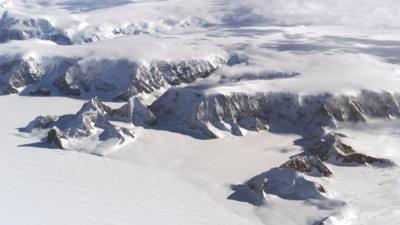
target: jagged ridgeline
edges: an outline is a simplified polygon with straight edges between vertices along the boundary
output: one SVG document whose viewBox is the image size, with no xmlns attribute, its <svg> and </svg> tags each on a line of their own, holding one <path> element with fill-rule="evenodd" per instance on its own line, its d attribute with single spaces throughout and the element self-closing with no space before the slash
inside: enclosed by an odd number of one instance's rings
<svg viewBox="0 0 400 225">
<path fill-rule="evenodd" d="M 160 123 L 164 123 L 163 127 L 173 130 L 177 130 L 196 137 L 207 138 L 216 138 L 221 137 L 227 132 L 237 135 L 243 135 L 248 131 L 257 131 L 268 130 L 272 132 L 295 134 L 301 135 L 304 139 L 298 143 L 305 149 L 305 153 L 318 157 L 318 159 L 335 163 L 381 164 L 390 165 L 391 162 L 357 153 L 351 146 L 345 144 L 345 135 L 329 131 L 335 129 L 338 122 L 366 122 L 370 118 L 385 118 L 389 119 L 400 115 L 400 95 L 387 92 L 381 92 L 363 91 L 356 95 L 339 95 L 335 96 L 327 94 L 319 95 L 301 95 L 290 93 L 282 93 L 272 92 L 248 94 L 244 93 L 208 94 L 198 89 L 189 87 L 190 88 L 174 88 L 169 90 L 149 107 L 157 117 Z M 307 158 L 297 159 L 285 165 L 295 168 L 302 172 L 310 172 L 310 164 L 319 164 L 315 159 Z M 316 166 L 320 173 L 327 175 L 331 173 L 322 166 Z"/>
<path fill-rule="evenodd" d="M 18 16 L 6 11 L 2 16 L 0 20 L 0 43 L 6 42 L 12 40 L 25 40 L 33 38 L 37 38 L 45 40 L 49 40 L 54 42 L 60 45 L 68 45 L 72 44 L 72 43 L 66 32 L 59 29 L 53 26 L 49 20 L 42 18 L 19 18 Z"/>
<path fill-rule="evenodd" d="M 214 72 L 224 63 L 224 59 L 220 57 L 214 56 L 204 59 L 200 58 L 196 59 L 169 61 L 155 60 L 148 63 L 139 63 L 123 59 L 88 59 L 57 57 L 17 56 L 19 57 L 2 57 L 0 60 L 0 89 L 3 94 L 19 93 L 23 95 L 39 95 L 44 96 L 57 95 L 88 98 L 97 96 L 101 99 L 119 101 L 126 101 L 131 97 L 141 93 L 145 93 L 149 94 L 159 89 L 184 83 L 190 83 L 200 78 L 205 78 L 209 76 Z"/>
<path fill-rule="evenodd" d="M 25 95 L 59 95 L 90 99 L 76 114 L 56 116 L 39 116 L 21 131 L 42 134 L 43 141 L 62 149 L 84 151 L 99 155 L 107 154 L 102 149 L 112 150 L 135 139 L 137 135 L 137 127 L 169 130 L 202 139 L 220 138 L 228 134 L 243 136 L 248 131 L 266 131 L 278 133 L 296 134 L 302 137 L 296 144 L 300 145 L 304 151 L 278 166 L 252 178 L 243 184 L 232 186 L 233 194 L 228 197 L 235 200 L 247 201 L 255 205 L 262 205 L 269 193 L 286 199 L 330 201 L 330 204 L 340 206 L 344 202 L 333 200 L 327 195 L 328 190 L 317 182 L 310 180 L 307 176 L 330 177 L 335 175 L 328 165 L 349 166 L 369 165 L 379 167 L 394 166 L 393 161 L 363 154 L 347 144 L 346 135 L 335 132 L 338 123 L 345 122 L 366 123 L 371 118 L 391 119 L 400 116 L 400 94 L 387 92 L 362 91 L 357 94 L 346 94 L 334 95 L 329 93 L 304 95 L 288 92 L 257 91 L 251 92 L 208 90 L 216 83 L 194 82 L 201 78 L 207 78 L 215 73 L 221 66 L 232 67 L 239 65 L 249 66 L 250 60 L 247 56 L 233 55 L 226 59 L 216 56 L 205 58 L 169 61 L 155 60 L 148 63 L 138 63 L 124 59 L 85 59 L 58 57 L 49 58 L 32 56 L 12 58 L 4 58 L 0 61 L 1 87 L 4 94 L 18 93 Z M 248 81 L 279 79 L 288 79 L 302 74 L 282 72 L 247 73 L 228 76 L 221 75 L 215 78 L 221 87 Z M 151 94 L 160 89 L 162 95 L 149 105 L 145 105 L 138 96 L 142 94 Z M 100 100 L 127 101 L 121 108 L 113 109 Z"/>
<path fill-rule="evenodd" d="M 235 135 L 243 135 L 248 131 L 255 131 L 268 130 L 272 132 L 298 134 L 303 137 L 303 141 L 299 142 L 307 154 L 311 154 L 320 160 L 334 163 L 347 164 L 355 163 L 362 164 L 391 164 L 391 162 L 357 153 L 352 147 L 345 144 L 346 136 L 328 130 L 335 130 L 337 122 L 365 122 L 370 118 L 389 118 L 398 117 L 400 113 L 400 95 L 387 92 L 381 92 L 363 91 L 356 95 L 341 95 L 335 96 L 327 94 L 319 95 L 301 95 L 289 93 L 270 92 L 249 94 L 244 93 L 208 94 L 196 87 L 171 88 L 149 106 L 145 106 L 138 98 L 131 98 L 129 102 L 120 109 L 114 110 L 106 106 L 96 98 L 86 104 L 97 105 L 96 110 L 90 110 L 90 116 L 86 120 L 86 105 L 74 116 L 67 116 L 57 120 L 55 125 L 59 128 L 64 126 L 77 118 L 84 124 L 92 124 L 102 129 L 109 126 L 103 126 L 109 120 L 122 121 L 129 124 L 138 125 L 154 126 L 159 129 L 165 129 L 191 135 L 197 138 L 218 138 L 229 132 Z M 308 164 L 319 164 L 315 159 L 306 158 L 299 161 L 298 159 L 286 165 L 295 168 L 302 172 L 309 172 Z M 36 120 L 25 130 L 32 131 L 29 127 L 40 128 L 48 128 L 54 124 L 54 117 L 43 117 Z M 330 173 L 321 166 L 317 166 L 321 173 L 326 175 Z M 74 138 L 77 132 L 68 132 L 67 136 Z M 91 129 L 85 126 L 83 134 L 88 134 Z M 96 125 L 100 117 L 101 125 Z M 94 111 L 96 116 L 92 116 Z M 92 123 L 87 123 L 88 119 Z M 82 127 L 81 123 L 78 127 Z"/>
<path fill-rule="evenodd" d="M 268 92 L 246 93 L 235 92 L 229 93 L 208 93 L 200 88 L 193 87 L 185 88 L 172 88 L 154 102 L 150 107 L 157 116 L 161 122 L 169 123 L 170 126 L 209 138 L 216 138 L 222 136 L 224 131 L 237 135 L 243 135 L 248 130 L 253 131 L 268 130 L 275 132 L 297 133 L 306 136 L 324 135 L 324 127 L 335 128 L 336 122 L 366 122 L 370 117 L 381 118 L 391 118 L 400 116 L 400 95 L 395 93 L 383 92 L 363 91 L 356 95 L 333 95 L 329 94 L 309 95 L 302 95 L 285 92 Z"/>
<path fill-rule="evenodd" d="M 333 200 L 324 195 L 327 191 L 323 186 L 307 179 L 304 175 L 323 177 L 330 177 L 334 174 L 324 162 L 341 166 L 371 165 L 381 167 L 394 166 L 392 161 L 371 156 L 358 152 L 346 143 L 346 135 L 333 132 L 339 122 L 350 122 L 361 123 L 368 122 L 369 118 L 391 119 L 400 115 L 400 95 L 386 92 L 363 91 L 356 95 L 333 95 L 329 94 L 313 95 L 302 95 L 284 92 L 270 92 L 246 93 L 235 92 L 229 93 L 208 93 L 200 88 L 186 87 L 188 88 L 172 88 L 154 102 L 150 107 L 161 123 L 165 123 L 164 127 L 171 130 L 177 130 L 195 137 L 208 138 L 220 138 L 226 133 L 242 136 L 249 130 L 254 131 L 268 130 L 271 132 L 297 134 L 303 137 L 297 143 L 305 150 L 302 154 L 294 156 L 278 168 L 274 168 L 253 178 L 241 185 L 236 185 L 231 188 L 235 192 L 227 198 L 247 202 L 256 205 L 264 204 L 267 194 L 274 194 L 283 198 L 300 200 L 311 199 L 329 201 L 339 206 L 344 202 Z"/>
<path fill-rule="evenodd" d="M 92 153 L 101 155 L 104 153 L 99 150 L 100 146 L 103 142 L 109 142 L 108 148 L 112 149 L 126 143 L 135 138 L 134 128 L 137 126 L 148 126 L 154 124 L 156 119 L 154 115 L 143 105 L 139 99 L 135 98 L 131 98 L 129 102 L 118 109 L 113 109 L 102 103 L 98 98 L 94 98 L 84 104 L 80 110 L 75 114 L 71 114 L 59 116 L 40 116 L 31 122 L 24 128 L 19 130 L 23 132 L 45 134 L 44 141 L 61 149 L 86 151 Z M 115 125 L 115 122 L 122 122 L 122 125 Z M 94 142 L 88 145 L 87 142 Z"/>
<path fill-rule="evenodd" d="M 145 21 L 136 21 L 111 24 L 100 24 L 100 25 L 73 32 L 66 32 L 65 28 L 56 26 L 53 21 L 46 17 L 42 17 L 23 15 L 10 11 L 5 11 L 0 18 L 0 43 L 17 40 L 39 39 L 53 42 L 58 45 L 78 45 L 96 42 L 127 36 L 135 36 L 139 35 L 163 33 L 171 29 L 177 29 L 187 27 L 203 27 L 209 23 L 203 18 L 197 17 L 191 17 L 185 18 L 179 21 L 167 20 L 163 20 L 152 23 Z M 81 6 L 80 12 L 85 11 L 87 7 L 90 8 L 102 1 L 93 1 L 88 4 L 81 1 L 76 1 L 76 4 Z M 110 5 L 117 4 L 131 2 L 128 0 L 111 0 Z"/>
</svg>

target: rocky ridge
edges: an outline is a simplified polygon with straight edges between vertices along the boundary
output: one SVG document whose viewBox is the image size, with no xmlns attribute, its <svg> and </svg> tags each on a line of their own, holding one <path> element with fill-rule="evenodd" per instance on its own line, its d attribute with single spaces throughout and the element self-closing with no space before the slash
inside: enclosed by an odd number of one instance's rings
<svg viewBox="0 0 400 225">
<path fill-rule="evenodd" d="M 151 109 L 161 118 L 172 122 L 183 129 L 189 129 L 202 134 L 209 138 L 217 138 L 222 131 L 226 131 L 236 135 L 243 135 L 245 130 L 256 131 L 268 129 L 272 131 L 287 128 L 291 132 L 303 134 L 307 136 L 323 135 L 325 127 L 335 128 L 336 122 L 364 122 L 368 117 L 385 118 L 396 117 L 400 115 L 400 95 L 382 92 L 363 91 L 356 96 L 346 95 L 334 96 L 327 94 L 303 96 L 297 94 L 281 92 L 271 92 L 248 94 L 243 93 L 213 94 L 208 95 L 193 86 L 186 88 L 172 88 L 151 105 Z"/>
<path fill-rule="evenodd" d="M 363 91 L 356 95 L 302 95 L 286 92 L 226 93 L 206 93 L 201 85 L 189 85 L 185 87 L 170 87 L 186 83 L 192 83 L 200 78 L 206 78 L 212 74 L 222 65 L 230 66 L 247 65 L 249 59 L 243 56 L 234 55 L 227 60 L 217 57 L 210 60 L 196 59 L 177 61 L 154 61 L 149 64 L 138 64 L 125 60 L 94 60 L 58 58 L 50 63 L 39 63 L 33 58 L 22 58 L 9 66 L 5 62 L 0 68 L 5 71 L 2 80 L 3 90 L 15 90 L 8 93 L 27 92 L 32 95 L 39 94 L 47 95 L 55 91 L 62 95 L 89 97 L 93 94 L 102 93 L 101 98 L 117 101 L 129 101 L 119 109 L 113 109 L 103 104 L 98 97 L 87 102 L 78 113 L 73 115 L 38 117 L 25 128 L 28 133 L 36 129 L 47 131 L 47 142 L 61 149 L 77 149 L 75 142 L 87 139 L 100 141 L 117 140 L 116 145 L 120 145 L 135 137 L 134 130 L 136 126 L 155 126 L 160 129 L 166 128 L 203 138 L 218 138 L 227 133 L 239 136 L 245 135 L 247 131 L 264 131 L 297 134 L 303 137 L 298 143 L 303 149 L 304 153 L 294 156 L 280 166 L 253 178 L 242 185 L 234 186 L 232 200 L 251 195 L 255 204 L 261 204 L 269 193 L 288 199 L 329 199 L 324 195 L 327 191 L 324 187 L 308 179 L 307 176 L 328 177 L 335 175 L 325 162 L 342 166 L 357 165 L 394 166 L 393 162 L 359 153 L 345 142 L 346 135 L 333 132 L 339 122 L 367 122 L 369 118 L 392 118 L 400 116 L 400 94 L 384 92 Z M 301 74 L 295 73 L 273 73 L 258 75 L 247 74 L 227 79 L 221 76 L 221 82 L 239 82 L 240 80 L 289 78 Z M 168 88 L 166 92 L 149 106 L 144 105 L 136 96 L 142 94 L 150 94 L 164 88 Z M 113 122 L 124 122 L 126 126 L 116 126 Z"/>
<path fill-rule="evenodd" d="M 32 57 L 28 57 L 26 58 L 14 59 L 5 62 L 1 64 L 0 69 L 0 90 L 3 90 L 3 93 L 8 94 L 13 94 L 18 93 L 20 89 L 30 84 L 37 82 L 43 78 L 45 74 L 41 67 L 41 63 Z"/>
<path fill-rule="evenodd" d="M 228 198 L 242 201 L 244 200 L 257 205 L 263 203 L 267 193 L 277 195 L 283 198 L 303 199 L 316 198 L 325 198 L 326 189 L 320 185 L 307 179 L 302 174 L 313 176 L 326 177 L 333 176 L 333 173 L 325 163 L 326 162 L 342 166 L 355 165 L 394 166 L 394 163 L 389 160 L 374 157 L 358 152 L 345 143 L 346 136 L 329 130 L 334 130 L 338 122 L 365 122 L 370 118 L 376 118 L 389 119 L 400 115 L 400 95 L 387 92 L 381 92 L 363 91 L 357 95 L 346 95 L 334 96 L 326 94 L 318 96 L 305 96 L 289 93 L 262 93 L 248 94 L 240 93 L 218 94 L 206 94 L 199 89 L 190 87 L 186 88 L 172 88 L 154 102 L 150 107 L 160 121 L 167 121 L 169 126 L 175 126 L 174 129 L 189 130 L 192 134 L 199 135 L 205 138 L 219 138 L 226 132 L 241 136 L 245 134 L 246 130 L 255 131 L 268 130 L 272 132 L 280 132 L 298 134 L 304 137 L 297 142 L 304 148 L 304 153 L 293 157 L 278 168 L 274 168 L 265 173 L 251 179 L 242 185 L 233 186 L 234 193 Z"/>
<path fill-rule="evenodd" d="M 54 27 L 49 20 L 41 18 L 18 17 L 18 16 L 5 11 L 0 19 L 0 43 L 7 42 L 11 40 L 25 40 L 35 38 L 52 41 L 60 45 L 71 45 L 72 43 L 69 37 L 65 32 Z"/>
<path fill-rule="evenodd" d="M 101 141 L 116 140 L 117 147 L 135 138 L 134 129 L 135 125 L 140 125 L 134 121 L 150 122 L 150 119 L 156 119 L 148 116 L 152 114 L 144 108 L 142 103 L 137 99 L 133 99 L 128 103 L 119 109 L 113 109 L 105 105 L 98 98 L 94 98 L 84 104 L 80 110 L 75 114 L 59 116 L 40 116 L 28 124 L 22 131 L 27 132 L 31 132 L 42 131 L 47 132 L 47 136 L 45 140 L 49 143 L 59 148 L 72 150 L 77 148 L 73 142 L 77 140 L 94 139 Z M 123 121 L 127 122 L 125 126 L 118 126 L 113 124 L 113 121 Z"/>
<path fill-rule="evenodd" d="M 216 71 L 224 62 L 223 58 L 217 57 L 206 59 L 195 59 L 171 61 L 154 61 L 149 64 L 144 63 L 142 64 L 123 59 L 87 59 L 56 57 L 51 58 L 30 56 L 24 57 L 18 56 L 13 58 L 5 57 L 0 61 L 0 89 L 4 94 L 19 93 L 26 95 L 56 95 L 80 97 L 86 98 L 98 96 L 102 99 L 120 101 L 126 101 L 131 97 L 143 93 L 149 94 L 160 89 L 185 83 L 190 83 L 200 78 L 206 78 Z"/>
</svg>

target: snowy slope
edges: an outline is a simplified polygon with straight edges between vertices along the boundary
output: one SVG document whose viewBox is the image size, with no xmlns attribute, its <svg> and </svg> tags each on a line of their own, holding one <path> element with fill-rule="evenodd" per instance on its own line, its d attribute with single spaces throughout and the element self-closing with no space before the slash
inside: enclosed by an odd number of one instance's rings
<svg viewBox="0 0 400 225">
<path fill-rule="evenodd" d="M 400 184 L 398 127 L 400 114 L 400 60 L 399 3 L 395 0 L 342 0 L 334 1 L 312 0 L 229 0 L 0 0 L 0 168 L 0 200 L 0 225 L 39 224 L 219 224 L 317 225 L 340 224 L 368 225 L 400 223 Z"/>
</svg>

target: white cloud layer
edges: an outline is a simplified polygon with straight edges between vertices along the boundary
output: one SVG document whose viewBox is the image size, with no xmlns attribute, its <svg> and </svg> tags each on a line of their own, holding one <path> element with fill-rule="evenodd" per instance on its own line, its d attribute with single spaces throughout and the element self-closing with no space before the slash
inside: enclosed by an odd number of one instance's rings
<svg viewBox="0 0 400 225">
<path fill-rule="evenodd" d="M 223 18 L 226 22 L 229 20 L 236 23 L 241 23 L 268 22 L 273 24 L 294 25 L 306 25 L 310 24 L 317 25 L 343 25 L 369 27 L 389 27 L 391 28 L 400 26 L 400 1 L 396 0 L 249 0 L 243 1 L 235 0 L 231 2 L 231 13 Z"/>
</svg>

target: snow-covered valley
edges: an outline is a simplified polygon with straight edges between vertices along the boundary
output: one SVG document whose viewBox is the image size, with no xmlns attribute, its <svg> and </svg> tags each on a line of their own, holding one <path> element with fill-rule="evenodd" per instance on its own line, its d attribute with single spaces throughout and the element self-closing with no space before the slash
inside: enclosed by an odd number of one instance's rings
<svg viewBox="0 0 400 225">
<path fill-rule="evenodd" d="M 95 224 L 182 224 L 353 225 L 400 224 L 400 140 L 400 60 L 399 3 L 394 0 L 371 1 L 347 0 L 332 1 L 226 0 L 185 1 L 181 0 L 150 1 L 143 0 L 0 0 L 0 184 L 0 225 Z"/>
</svg>

